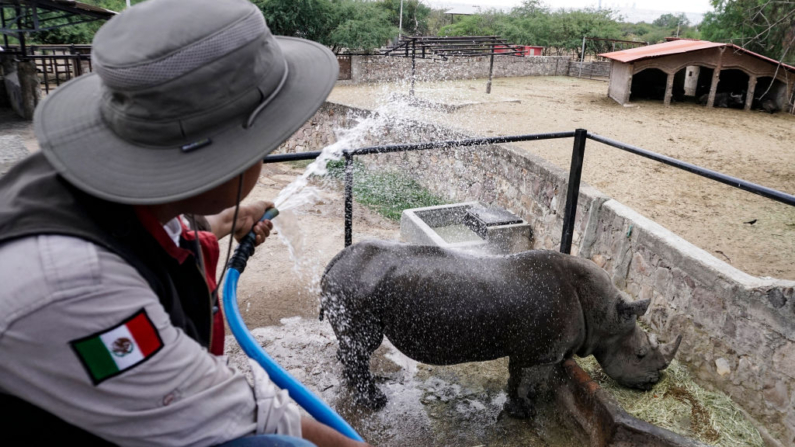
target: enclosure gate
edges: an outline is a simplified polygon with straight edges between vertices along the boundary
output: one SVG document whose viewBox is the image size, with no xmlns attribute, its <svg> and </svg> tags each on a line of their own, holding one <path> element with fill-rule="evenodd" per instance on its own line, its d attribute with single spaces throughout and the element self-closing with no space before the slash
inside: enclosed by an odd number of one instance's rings
<svg viewBox="0 0 795 447">
<path fill-rule="evenodd" d="M 532 141 L 567 138 L 574 138 L 573 148 L 568 182 L 560 249 L 562 253 L 570 254 L 586 144 L 588 139 L 602 143 L 642 157 L 648 158 L 688 172 L 795 207 L 795 196 L 714 171 L 589 132 L 584 129 L 578 129 L 572 132 L 565 132 L 482 138 L 406 144 L 399 144 L 368 147 L 342 151 L 345 162 L 345 247 L 352 245 L 354 157 L 365 155 L 489 145 L 525 141 Z M 315 159 L 320 155 L 320 151 L 273 155 L 265 158 L 262 163 L 271 163 Z"/>
<path fill-rule="evenodd" d="M 338 80 L 352 80 L 352 56 L 348 55 L 338 54 L 336 56 L 339 67 L 339 71 Z"/>
</svg>

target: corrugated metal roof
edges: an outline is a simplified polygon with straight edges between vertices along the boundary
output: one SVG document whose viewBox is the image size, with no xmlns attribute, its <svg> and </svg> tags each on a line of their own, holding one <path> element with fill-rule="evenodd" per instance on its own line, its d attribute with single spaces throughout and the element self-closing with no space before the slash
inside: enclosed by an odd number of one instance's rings
<svg viewBox="0 0 795 447">
<path fill-rule="evenodd" d="M 678 40 L 674 41 L 613 52 L 600 54 L 600 56 L 623 62 L 630 62 L 642 59 L 682 53 L 700 50 L 717 47 L 725 46 L 727 44 L 696 40 Z"/>
<path fill-rule="evenodd" d="M 733 44 L 720 43 L 698 40 L 681 39 L 663 43 L 608 53 L 603 53 L 599 55 L 606 58 L 615 60 L 626 63 L 638 60 L 688 52 L 718 47 L 729 47 L 736 51 L 742 52 L 769 62 L 775 64 L 779 64 L 779 61 L 770 58 L 738 46 Z M 795 71 L 795 67 L 782 63 L 781 65 L 789 71 Z"/>
</svg>

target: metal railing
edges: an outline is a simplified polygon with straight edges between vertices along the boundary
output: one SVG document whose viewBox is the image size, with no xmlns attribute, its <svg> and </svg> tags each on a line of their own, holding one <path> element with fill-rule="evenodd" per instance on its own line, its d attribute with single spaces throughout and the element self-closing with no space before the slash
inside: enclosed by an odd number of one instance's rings
<svg viewBox="0 0 795 447">
<path fill-rule="evenodd" d="M 19 46 L 9 46 L 6 55 L 12 54 L 25 60 L 33 61 L 40 79 L 40 83 L 44 88 L 46 94 L 63 83 L 94 70 L 91 60 L 91 45 L 32 45 L 27 47 L 27 54 L 22 54 Z"/>
<path fill-rule="evenodd" d="M 46 93 L 49 94 L 51 90 L 72 79 L 93 70 L 90 55 L 84 54 L 39 54 L 27 56 L 27 59 L 34 61 Z M 86 61 L 86 66 L 82 65 Z"/>
<path fill-rule="evenodd" d="M 654 160 L 700 176 L 795 207 L 795 196 L 673 158 L 592 133 L 584 129 L 578 129 L 572 132 L 563 132 L 455 140 L 375 146 L 342 151 L 345 162 L 345 247 L 352 245 L 352 234 L 354 157 L 365 155 L 489 145 L 516 142 L 569 138 L 573 137 L 574 141 L 568 181 L 563 227 L 560 248 L 561 252 L 570 254 L 586 146 L 588 139 L 637 155 Z M 306 152 L 272 155 L 264 158 L 263 163 L 274 163 L 287 161 L 310 160 L 317 158 L 321 151 Z"/>
</svg>

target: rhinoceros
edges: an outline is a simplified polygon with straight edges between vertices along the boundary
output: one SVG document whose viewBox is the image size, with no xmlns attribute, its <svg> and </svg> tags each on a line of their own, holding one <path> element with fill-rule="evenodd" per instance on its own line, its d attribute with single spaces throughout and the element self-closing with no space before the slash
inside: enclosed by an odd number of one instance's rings
<svg viewBox="0 0 795 447">
<path fill-rule="evenodd" d="M 660 373 L 672 361 L 682 337 L 663 345 L 636 325 L 636 318 L 646 312 L 650 300 L 634 301 L 615 287 L 607 274 L 590 260 L 551 251 L 538 250 L 503 256 L 474 255 L 438 247 L 379 242 L 361 242 L 346 248 L 329 263 L 321 281 L 321 317 L 328 316 L 339 343 L 338 357 L 343 365 L 344 374 L 357 402 L 373 409 L 382 408 L 387 398 L 378 388 L 369 369 L 369 358 L 380 345 L 385 334 L 395 347 L 408 357 L 427 364 L 446 365 L 509 357 L 508 399 L 504 408 L 510 416 L 529 417 L 533 415 L 532 395 L 518 396 L 523 373 L 545 378 L 548 374 L 537 374 L 576 354 L 581 357 L 593 354 L 608 375 L 624 386 L 648 389 L 660 379 Z"/>
</svg>

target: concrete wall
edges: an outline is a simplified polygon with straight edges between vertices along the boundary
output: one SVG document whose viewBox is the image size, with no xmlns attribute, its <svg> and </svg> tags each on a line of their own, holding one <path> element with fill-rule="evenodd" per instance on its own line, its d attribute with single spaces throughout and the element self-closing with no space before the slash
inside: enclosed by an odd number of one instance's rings
<svg viewBox="0 0 795 447">
<path fill-rule="evenodd" d="M 611 61 L 610 74 L 610 78 L 608 90 L 608 96 L 623 105 L 629 101 L 631 86 L 633 69 L 632 64 L 629 64 L 616 61 Z"/>
<path fill-rule="evenodd" d="M 452 57 L 446 61 L 427 59 L 416 59 L 416 79 L 420 81 L 488 78 L 489 69 L 489 57 Z M 390 82 L 411 79 L 411 59 L 402 57 L 378 56 L 351 56 L 351 80 L 342 83 Z M 568 68 L 569 57 L 529 57 L 494 56 L 494 77 L 543 76 L 566 75 Z"/>
<path fill-rule="evenodd" d="M 786 445 L 795 445 L 795 282 L 750 276 L 719 260 L 657 224 L 589 186 L 584 184 L 580 192 L 572 253 L 591 259 L 610 274 L 615 284 L 638 299 L 649 298 L 653 302 L 644 320 L 664 338 L 671 339 L 681 333 L 684 337 L 678 358 L 688 365 L 701 384 L 722 390 L 755 419 L 762 432 L 769 432 Z M 454 201 L 476 200 L 505 207 L 533 224 L 535 248 L 557 250 L 559 246 L 568 173 L 510 144 L 484 148 L 465 148 L 359 157 L 366 165 L 399 170 L 408 173 L 434 192 Z M 334 128 L 349 127 L 370 112 L 328 103 L 281 150 L 318 150 L 334 140 Z M 463 138 L 468 137 L 460 132 L 422 123 L 396 123 L 372 136 L 372 144 Z"/>
</svg>

